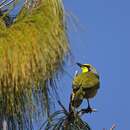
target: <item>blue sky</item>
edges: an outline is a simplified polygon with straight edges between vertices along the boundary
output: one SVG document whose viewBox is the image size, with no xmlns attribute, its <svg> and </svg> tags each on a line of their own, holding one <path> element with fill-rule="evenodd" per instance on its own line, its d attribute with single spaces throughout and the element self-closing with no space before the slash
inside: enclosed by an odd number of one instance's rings
<svg viewBox="0 0 130 130">
<path fill-rule="evenodd" d="M 69 32 L 70 36 L 70 44 L 72 52 L 74 56 L 74 62 L 78 61 L 82 63 L 90 63 L 95 66 L 100 74 L 101 83 L 101 87 L 97 95 L 91 102 L 92 106 L 98 110 L 98 112 L 88 115 L 84 117 L 86 121 L 88 121 L 93 130 L 101 130 L 105 128 L 109 129 L 114 122 L 117 126 L 117 130 L 126 130 L 130 129 L 129 119 L 130 115 L 130 105 L 129 101 L 130 95 L 129 97 L 130 88 L 128 83 L 129 79 L 129 70 L 128 68 L 130 64 L 128 60 L 129 51 L 130 45 L 129 46 L 130 39 L 129 34 L 130 36 L 130 11 L 129 4 L 130 6 L 130 1 L 126 0 L 123 1 L 119 0 L 108 0 L 110 1 L 102 0 L 83 0 L 85 1 L 77 0 L 64 0 L 65 8 L 67 12 L 67 15 L 73 14 L 74 17 L 76 17 L 77 29 L 73 28 L 71 24 L 69 27 L 71 31 Z M 64 93 L 60 95 L 66 105 L 69 99 L 69 95 L 71 88 L 71 79 L 67 74 L 63 80 L 65 86 L 63 87 Z M 69 63 L 67 67 L 68 72 L 72 75 L 76 69 L 80 69 L 79 68 Z"/>
</svg>

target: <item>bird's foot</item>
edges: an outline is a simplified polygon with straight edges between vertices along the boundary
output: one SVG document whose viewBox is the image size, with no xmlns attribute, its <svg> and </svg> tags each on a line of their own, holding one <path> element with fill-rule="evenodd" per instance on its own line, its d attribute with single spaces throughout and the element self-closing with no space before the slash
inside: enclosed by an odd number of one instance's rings
<svg viewBox="0 0 130 130">
<path fill-rule="evenodd" d="M 89 107 L 86 109 L 82 109 L 78 112 L 80 116 L 81 115 L 89 113 L 96 112 L 97 112 L 97 110 L 93 108 Z"/>
<path fill-rule="evenodd" d="M 87 113 L 89 113 L 96 112 L 97 110 L 93 108 L 89 107 L 88 108 L 83 110 Z"/>
</svg>

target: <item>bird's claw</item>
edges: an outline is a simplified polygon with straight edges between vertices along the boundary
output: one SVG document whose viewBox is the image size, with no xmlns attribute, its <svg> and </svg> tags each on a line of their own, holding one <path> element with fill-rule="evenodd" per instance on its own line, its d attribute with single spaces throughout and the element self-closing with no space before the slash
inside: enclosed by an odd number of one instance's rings
<svg viewBox="0 0 130 130">
<path fill-rule="evenodd" d="M 96 112 L 97 112 L 97 110 L 93 108 L 89 107 L 86 109 L 82 109 L 78 112 L 80 116 L 81 115 L 89 113 Z"/>
<path fill-rule="evenodd" d="M 86 109 L 85 108 L 85 112 L 88 113 L 97 112 L 97 110 L 93 108 L 89 107 Z"/>
</svg>

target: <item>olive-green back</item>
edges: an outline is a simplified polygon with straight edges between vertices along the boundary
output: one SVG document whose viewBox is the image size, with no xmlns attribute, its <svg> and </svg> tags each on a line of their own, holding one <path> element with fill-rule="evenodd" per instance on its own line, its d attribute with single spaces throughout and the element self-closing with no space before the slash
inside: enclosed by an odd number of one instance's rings
<svg viewBox="0 0 130 130">
<path fill-rule="evenodd" d="M 99 77 L 95 74 L 92 72 L 88 72 L 84 73 L 81 73 L 76 76 L 73 81 L 73 89 L 78 89 L 81 85 L 82 87 L 83 88 L 90 88 L 95 87 L 99 88 L 99 83 L 100 85 L 99 81 Z"/>
</svg>

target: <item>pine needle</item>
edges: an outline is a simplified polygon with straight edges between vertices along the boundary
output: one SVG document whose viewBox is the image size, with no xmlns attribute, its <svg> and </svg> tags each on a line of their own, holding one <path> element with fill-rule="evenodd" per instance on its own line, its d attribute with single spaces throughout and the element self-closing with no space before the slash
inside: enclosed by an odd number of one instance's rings
<svg viewBox="0 0 130 130">
<path fill-rule="evenodd" d="M 68 42 L 66 34 L 66 26 L 64 16 L 64 11 L 62 5 L 62 0 L 41 0 L 39 4 L 34 7 L 28 8 L 24 7 L 17 18 L 16 22 L 12 24 L 9 28 L 6 27 L 2 19 L 0 17 L 0 116 L 0 120 L 6 117 L 10 130 L 18 130 L 16 129 L 24 130 L 28 128 L 30 130 L 32 129 L 32 119 L 39 117 L 38 113 L 42 111 L 46 113 L 46 111 L 50 111 L 51 108 L 49 107 L 50 101 L 50 89 L 54 89 L 56 87 L 53 85 L 49 86 L 51 85 L 46 82 L 53 80 L 57 80 L 54 77 L 60 69 L 63 64 L 64 58 L 68 52 Z"/>
</svg>

